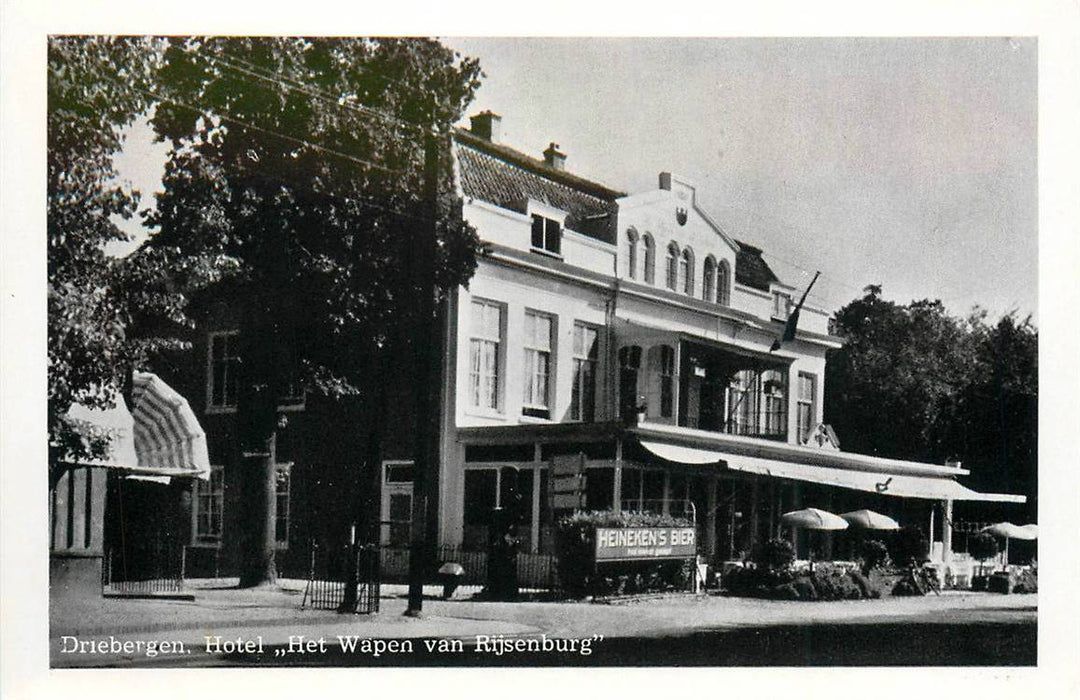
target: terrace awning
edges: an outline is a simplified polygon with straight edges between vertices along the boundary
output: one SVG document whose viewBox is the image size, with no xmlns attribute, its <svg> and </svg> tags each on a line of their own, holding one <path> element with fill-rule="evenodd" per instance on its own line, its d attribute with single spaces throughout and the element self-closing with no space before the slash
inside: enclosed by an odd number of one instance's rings
<svg viewBox="0 0 1080 700">
<path fill-rule="evenodd" d="M 645 440 L 640 440 L 641 445 L 651 453 L 667 461 L 698 465 L 725 463 L 730 470 L 776 478 L 801 481 L 892 496 L 936 500 L 1002 502 L 1023 503 L 1027 499 L 1023 496 L 1007 494 L 980 493 L 963 486 L 952 477 L 905 474 L 879 471 L 862 471 L 772 459 Z"/>
<path fill-rule="evenodd" d="M 93 409 L 80 405 L 73 406 L 68 414 L 71 419 L 83 425 L 84 432 L 107 436 L 109 440 L 108 452 L 103 459 L 86 461 L 82 464 L 114 468 L 136 477 L 160 479 L 170 477 L 192 477 L 209 479 L 210 467 L 205 433 L 187 401 L 155 374 L 135 371 L 133 379 L 132 407 L 130 411 L 122 398 L 117 397 L 115 407 L 108 409 Z"/>
</svg>

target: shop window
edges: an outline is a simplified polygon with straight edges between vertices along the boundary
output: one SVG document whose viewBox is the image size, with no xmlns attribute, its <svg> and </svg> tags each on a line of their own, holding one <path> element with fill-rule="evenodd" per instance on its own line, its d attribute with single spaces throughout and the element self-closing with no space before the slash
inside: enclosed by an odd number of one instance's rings
<svg viewBox="0 0 1080 700">
<path fill-rule="evenodd" d="M 815 411 L 816 377 L 812 374 L 800 372 L 798 376 L 797 421 L 797 440 L 801 444 L 806 442 L 814 423 Z"/>
<path fill-rule="evenodd" d="M 196 480 L 194 508 L 194 518 L 195 522 L 194 539 L 196 544 L 217 544 L 221 542 L 223 527 L 224 495 L 224 468 L 219 465 L 211 465 L 210 477 L 208 481 Z"/>
<path fill-rule="evenodd" d="M 674 376 L 674 350 L 669 344 L 651 347 L 648 354 L 649 385 L 648 404 L 648 413 L 649 417 L 671 418 L 673 414 Z"/>
<path fill-rule="evenodd" d="M 554 321 L 552 317 L 534 312 L 528 311 L 525 315 L 524 359 L 525 385 L 522 415 L 544 418 L 550 418 L 551 412 L 550 396 L 551 392 L 552 360 L 552 353 Z"/>
<path fill-rule="evenodd" d="M 591 422 L 595 419 L 596 374 L 598 358 L 598 329 L 576 321 L 574 328 L 573 353 L 573 379 L 571 403 L 571 419 L 580 421 Z"/>
<path fill-rule="evenodd" d="M 639 237 L 637 231 L 631 228 L 627 232 L 627 277 L 634 280 L 636 277 L 638 262 L 638 243 Z"/>
<path fill-rule="evenodd" d="M 646 284 L 655 284 L 655 269 L 656 263 L 655 256 L 655 243 L 651 235 L 647 233 L 643 236 L 644 258 L 644 272 L 643 277 Z"/>
<path fill-rule="evenodd" d="M 535 214 L 532 217 L 532 230 L 531 245 L 534 250 L 544 251 L 556 255 L 560 255 L 562 230 L 560 222 Z"/>
<path fill-rule="evenodd" d="M 237 403 L 240 360 L 239 355 L 239 334 L 236 330 L 235 331 L 213 332 L 208 335 L 208 370 L 207 405 L 209 410 L 216 411 L 235 410 Z"/>
<path fill-rule="evenodd" d="M 288 547 L 289 539 L 290 511 L 291 479 L 292 463 L 283 463 L 276 465 L 276 487 L 275 491 L 276 505 L 275 528 L 275 540 L 278 547 L 283 549 Z"/>
<path fill-rule="evenodd" d="M 503 333 L 503 305 L 483 300 L 473 300 L 471 309 L 470 346 L 469 401 L 470 407 L 495 411 L 499 410 L 501 386 L 501 352 Z"/>
<path fill-rule="evenodd" d="M 730 306 L 730 291 L 731 281 L 730 266 L 727 260 L 721 260 L 717 267 L 716 296 L 716 303 L 723 306 Z"/>
<path fill-rule="evenodd" d="M 586 510 L 607 510 L 613 508 L 614 496 L 614 469 L 609 467 L 587 469 L 586 476 Z"/>
</svg>

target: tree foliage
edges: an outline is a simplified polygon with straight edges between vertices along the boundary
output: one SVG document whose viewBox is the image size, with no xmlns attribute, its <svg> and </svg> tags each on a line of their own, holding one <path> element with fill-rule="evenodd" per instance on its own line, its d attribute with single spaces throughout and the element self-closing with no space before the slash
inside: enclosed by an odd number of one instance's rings
<svg viewBox="0 0 1080 700">
<path fill-rule="evenodd" d="M 990 326 L 983 311 L 977 309 L 965 319 L 948 315 L 940 301 L 921 300 L 903 306 L 882 298 L 880 286 L 868 286 L 864 296 L 849 303 L 835 314 L 835 331 L 846 338 L 846 345 L 828 358 L 824 413 L 849 451 L 938 463 L 960 459 L 972 472 L 971 483 L 980 489 L 1029 494 L 1029 509 L 1034 512 L 1035 478 L 1037 469 L 1037 332 L 1028 319 L 1020 321 L 1011 313 Z"/>
</svg>

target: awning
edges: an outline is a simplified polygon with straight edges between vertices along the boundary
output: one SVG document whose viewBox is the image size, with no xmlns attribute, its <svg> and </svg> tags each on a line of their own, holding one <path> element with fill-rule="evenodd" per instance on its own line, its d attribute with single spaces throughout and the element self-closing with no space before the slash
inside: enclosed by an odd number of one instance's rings
<svg viewBox="0 0 1080 700">
<path fill-rule="evenodd" d="M 135 372 L 132 395 L 133 410 L 129 411 L 123 399 L 117 396 L 115 407 L 108 409 L 93 409 L 78 404 L 71 406 L 68 417 L 80 424 L 84 433 L 100 435 L 110 439 L 106 454 L 102 459 L 84 461 L 80 463 L 117 469 L 138 478 L 160 480 L 170 477 L 194 477 L 209 480 L 210 467 L 205 433 L 186 400 L 153 373 Z"/>
<path fill-rule="evenodd" d="M 950 477 L 941 477 L 860 471 L 741 455 L 642 440 L 641 445 L 650 452 L 668 461 L 699 465 L 723 462 L 731 470 L 783 479 L 788 479 L 839 487 L 891 496 L 940 500 L 1025 503 L 1027 497 L 1008 494 L 984 494 L 969 489 Z"/>
</svg>

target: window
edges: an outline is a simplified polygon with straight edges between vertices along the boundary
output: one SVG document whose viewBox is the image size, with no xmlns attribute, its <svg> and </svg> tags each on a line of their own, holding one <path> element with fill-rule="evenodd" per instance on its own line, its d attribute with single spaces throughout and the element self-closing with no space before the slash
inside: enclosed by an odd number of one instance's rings
<svg viewBox="0 0 1080 700">
<path fill-rule="evenodd" d="M 638 235 L 634 229 L 629 229 L 627 233 L 627 277 L 630 279 L 636 279 L 637 259 Z"/>
<path fill-rule="evenodd" d="M 545 251 L 556 255 L 560 255 L 561 237 L 561 226 L 558 221 L 533 214 L 532 219 L 532 238 L 531 243 L 533 249 Z"/>
<path fill-rule="evenodd" d="M 730 267 L 727 260 L 721 260 L 717 268 L 716 295 L 716 303 L 725 306 L 730 306 L 730 288 L 731 282 Z"/>
<path fill-rule="evenodd" d="M 670 418 L 673 414 L 674 349 L 666 344 L 650 348 L 648 355 L 649 367 L 649 383 L 648 414 L 653 417 Z"/>
<path fill-rule="evenodd" d="M 211 465 L 210 477 L 208 481 L 196 480 L 195 506 L 194 511 L 195 527 L 194 538 L 196 543 L 208 543 L 215 544 L 220 543 L 222 537 L 223 523 L 224 491 L 224 468 L 219 465 Z"/>
<path fill-rule="evenodd" d="M 635 417 L 639 409 L 638 392 L 638 374 L 641 362 L 641 356 L 642 352 L 640 346 L 627 346 L 619 349 L 618 356 L 619 366 L 620 416 L 625 420 L 629 420 Z"/>
<path fill-rule="evenodd" d="M 705 261 L 703 271 L 703 299 L 708 302 L 712 302 L 714 297 L 714 289 L 716 265 L 713 257 L 710 254 Z"/>
<path fill-rule="evenodd" d="M 778 291 L 773 293 L 773 304 L 774 302 L 773 317 L 776 318 L 786 320 L 791 313 L 792 300 L 790 294 Z"/>
<path fill-rule="evenodd" d="M 574 327 L 573 356 L 573 380 L 571 406 L 571 419 L 589 422 L 593 421 L 595 417 L 596 370 L 598 354 L 598 332 L 596 328 L 577 322 Z"/>
<path fill-rule="evenodd" d="M 235 331 L 211 332 L 208 337 L 208 409 L 225 410 L 235 409 L 237 405 L 239 362 L 239 333 Z"/>
<path fill-rule="evenodd" d="M 666 283 L 666 287 L 674 291 L 678 289 L 678 268 L 680 255 L 678 246 L 674 242 L 668 245 L 667 254 L 667 264 L 666 268 L 667 272 Z"/>
<path fill-rule="evenodd" d="M 470 350 L 470 370 L 469 399 L 471 407 L 485 409 L 498 410 L 501 387 L 500 374 L 500 352 L 503 327 L 503 307 L 498 304 L 481 300 L 473 300 L 472 307 Z"/>
<path fill-rule="evenodd" d="M 749 369 L 738 371 L 733 377 L 728 392 L 728 431 L 737 434 L 755 434 L 757 430 L 757 373 Z"/>
<path fill-rule="evenodd" d="M 762 378 L 763 408 L 762 426 L 764 435 L 778 436 L 786 434 L 785 387 L 785 374 L 775 370 L 770 370 L 763 373 Z"/>
<path fill-rule="evenodd" d="M 646 233 L 643 238 L 644 248 L 644 281 L 648 284 L 655 284 L 655 244 L 650 234 Z"/>
<path fill-rule="evenodd" d="M 800 372 L 798 376 L 797 415 L 797 439 L 800 444 L 805 443 L 814 424 L 815 412 L 816 377 L 814 375 Z"/>
<path fill-rule="evenodd" d="M 527 311 L 525 315 L 525 388 L 523 402 L 523 414 L 536 417 L 550 418 L 550 381 L 552 357 L 552 341 L 553 319 L 549 316 Z"/>
<path fill-rule="evenodd" d="M 292 463 L 276 464 L 276 488 L 275 492 L 276 500 L 275 539 L 279 548 L 287 548 L 289 537 L 290 508 L 291 474 Z"/>
<path fill-rule="evenodd" d="M 683 284 L 683 292 L 688 295 L 693 296 L 695 284 L 694 277 L 694 258 L 692 250 L 688 248 L 683 250 L 680 260 L 680 278 Z"/>
</svg>

